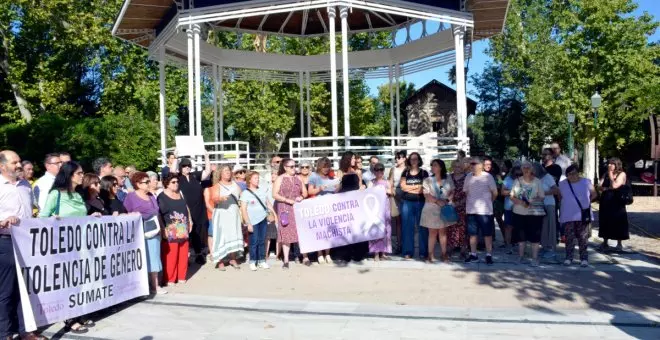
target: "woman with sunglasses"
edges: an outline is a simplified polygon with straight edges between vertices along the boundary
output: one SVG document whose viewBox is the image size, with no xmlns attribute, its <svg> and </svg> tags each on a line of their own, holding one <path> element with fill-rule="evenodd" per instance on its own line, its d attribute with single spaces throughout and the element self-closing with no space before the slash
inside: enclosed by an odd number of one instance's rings
<svg viewBox="0 0 660 340">
<path fill-rule="evenodd" d="M 143 172 L 135 172 L 130 179 L 135 191 L 128 193 L 123 203 L 125 208 L 128 213 L 140 213 L 144 222 L 149 221 L 155 221 L 159 216 L 159 209 L 156 197 L 149 191 L 149 182 L 148 175 Z M 158 274 L 162 271 L 161 252 L 161 247 L 160 243 L 161 237 L 161 233 L 155 233 L 149 237 L 145 233 L 145 248 L 147 255 L 147 270 L 149 277 L 150 294 L 165 294 L 168 292 L 159 286 L 158 281 Z M 149 225 L 156 225 L 144 223 L 145 228 Z M 151 230 L 144 231 L 151 234 Z M 162 230 L 162 223 L 160 227 Z"/>
<path fill-rule="evenodd" d="M 401 251 L 401 218 L 400 214 L 401 200 L 403 193 L 400 187 L 400 182 L 401 176 L 406 167 L 406 160 L 407 156 L 405 151 L 397 151 L 395 157 L 395 166 L 390 169 L 389 176 L 390 185 L 394 193 L 394 194 L 390 201 L 391 201 L 390 210 L 392 218 L 392 230 L 396 240 L 394 247 L 397 254 Z"/>
<path fill-rule="evenodd" d="M 189 244 L 188 239 L 189 234 L 192 229 L 192 222 L 189 209 L 184 198 L 179 189 L 178 175 L 171 173 L 163 180 L 164 190 L 157 198 L 160 216 L 160 221 L 162 221 L 163 229 L 161 247 L 161 259 L 164 267 L 163 280 L 166 284 L 185 283 L 187 278 Z"/>
<path fill-rule="evenodd" d="M 240 269 L 236 258 L 236 254 L 244 250 L 244 242 L 239 205 L 239 198 L 242 191 L 238 185 L 233 179 L 231 169 L 229 165 L 222 165 L 218 171 L 219 175 L 219 180 L 211 189 L 211 200 L 215 205 L 212 216 L 213 240 L 212 251 L 212 260 L 218 270 L 225 271 L 225 261 L 229 258 L 229 265 L 235 269 Z"/>
<path fill-rule="evenodd" d="M 77 190 L 80 190 L 83 182 L 84 174 L 82 167 L 76 162 L 71 161 L 63 163 L 56 177 L 43 209 L 39 212 L 39 217 L 82 217 L 87 216 L 87 208 L 83 199 Z M 80 334 L 87 333 L 89 327 L 93 327 L 95 323 L 84 316 L 64 321 L 66 328 L 74 334 Z M 94 212 L 90 215 L 99 217 L 102 215 L 98 212 Z"/>
<path fill-rule="evenodd" d="M 514 238 L 518 242 L 519 252 L 518 264 L 522 264 L 527 242 L 531 244 L 532 254 L 532 259 L 530 263 L 532 267 L 538 267 L 539 263 L 538 256 L 542 230 L 543 218 L 545 214 L 544 204 L 545 194 L 541 181 L 535 175 L 534 168 L 530 162 L 524 161 L 521 166 L 523 176 L 515 180 L 510 195 L 511 199 L 514 204 L 513 208 L 514 230 Z"/>
<path fill-rule="evenodd" d="M 187 204 L 190 210 L 193 222 L 193 229 L 190 235 L 190 244 L 194 251 L 195 263 L 202 265 L 207 261 L 202 253 L 206 239 L 206 235 L 208 224 L 205 201 L 204 203 L 203 192 L 204 188 L 208 187 L 210 183 L 211 168 L 209 154 L 205 152 L 205 166 L 203 171 L 193 171 L 192 164 L 190 159 L 182 159 L 179 163 L 180 172 L 179 175 L 179 188 L 184 196 Z"/>
<path fill-rule="evenodd" d="M 374 260 L 378 261 L 381 259 L 390 259 L 385 255 L 392 252 L 391 235 L 392 230 L 390 220 L 386 218 L 385 225 L 386 236 L 381 239 L 369 241 L 369 252 L 374 254 Z M 373 174 L 375 177 L 371 183 L 371 187 L 380 187 L 384 189 L 388 198 L 393 196 L 393 192 L 389 181 L 384 178 L 384 173 L 385 169 L 384 164 L 378 163 L 373 166 Z"/>
<path fill-rule="evenodd" d="M 97 175 L 92 173 L 89 173 L 84 175 L 82 183 L 83 200 L 84 199 L 88 214 L 99 213 L 103 215 L 112 215 L 105 207 L 104 201 L 100 197 L 100 181 Z"/>
<path fill-rule="evenodd" d="M 419 253 L 420 260 L 425 260 L 428 256 L 428 229 L 420 227 L 420 221 L 421 215 L 425 200 L 423 193 L 423 181 L 430 176 L 426 170 L 420 169 L 423 164 L 421 157 L 418 152 L 412 152 L 408 158 L 407 163 L 408 169 L 403 172 L 401 177 L 400 184 L 403 191 L 402 202 L 402 254 L 407 261 L 414 256 L 414 237 L 416 232 L 418 233 Z"/>
<path fill-rule="evenodd" d="M 122 214 L 126 214 L 127 212 L 122 202 L 118 199 L 117 194 L 119 188 L 119 184 L 117 178 L 113 176 L 105 176 L 100 179 L 100 191 L 99 195 L 100 199 L 104 202 L 105 209 L 109 212 L 110 215 L 116 216 Z"/>
<path fill-rule="evenodd" d="M 283 270 L 289 269 L 289 254 L 291 245 L 298 242 L 297 228 L 293 208 L 294 204 L 302 201 L 307 195 L 307 191 L 301 180 L 296 176 L 295 169 L 295 162 L 291 159 L 284 159 L 280 165 L 279 175 L 274 184 L 273 191 L 276 202 L 275 209 L 278 216 L 278 241 L 282 244 L 283 250 Z M 303 256 L 303 263 L 308 266 L 312 265 L 305 253 Z"/>
<path fill-rule="evenodd" d="M 303 161 L 300 166 L 300 173 L 298 177 L 302 182 L 308 191 L 308 197 L 306 198 L 310 198 L 314 196 L 310 195 L 309 194 L 309 183 L 311 172 L 311 164 L 307 161 Z"/>
</svg>

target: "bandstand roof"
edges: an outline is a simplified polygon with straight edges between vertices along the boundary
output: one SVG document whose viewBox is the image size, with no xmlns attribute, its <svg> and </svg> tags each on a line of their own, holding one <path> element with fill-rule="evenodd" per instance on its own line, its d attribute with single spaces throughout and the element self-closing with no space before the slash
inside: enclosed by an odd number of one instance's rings
<svg viewBox="0 0 660 340">
<path fill-rule="evenodd" d="M 194 0 L 194 8 L 189 8 L 189 0 L 125 0 L 120 13 L 113 28 L 113 34 L 121 38 L 148 48 L 173 20 L 193 12 L 197 14 L 227 12 L 245 10 L 255 7 L 286 5 L 309 5 L 307 9 L 283 11 L 273 9 L 272 13 L 253 15 L 246 13 L 242 15 L 230 16 L 207 22 L 213 29 L 239 31 L 250 33 L 257 32 L 287 36 L 311 36 L 328 34 L 328 14 L 324 4 L 333 2 L 349 5 L 352 9 L 348 17 L 349 29 L 351 33 L 398 29 L 421 20 L 404 12 L 382 11 L 360 8 L 360 4 L 366 3 L 381 6 L 393 6 L 410 10 L 440 14 L 449 13 L 454 16 L 464 16 L 474 21 L 472 29 L 472 38 L 476 40 L 486 38 L 501 32 L 506 16 L 510 0 L 464 0 L 465 7 L 461 8 L 462 0 L 382 0 L 378 1 L 350 0 L 339 1 L 317 0 L 302 1 L 294 0 Z M 318 2 L 316 7 L 310 6 Z M 339 24 L 335 29 L 340 30 Z"/>
</svg>

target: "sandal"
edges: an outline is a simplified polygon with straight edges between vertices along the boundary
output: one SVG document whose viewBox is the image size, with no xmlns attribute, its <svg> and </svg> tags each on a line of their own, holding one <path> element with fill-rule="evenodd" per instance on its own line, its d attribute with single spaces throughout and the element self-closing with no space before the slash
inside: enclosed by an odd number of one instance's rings
<svg viewBox="0 0 660 340">
<path fill-rule="evenodd" d="M 235 260 L 233 260 L 229 262 L 230 266 L 237 270 L 241 268 L 240 267 Z"/>
<path fill-rule="evenodd" d="M 67 331 L 75 334 L 83 334 L 88 333 L 89 329 L 75 320 L 65 320 L 65 327 Z M 73 326 L 78 325 L 78 327 L 74 329 Z"/>
<path fill-rule="evenodd" d="M 82 325 L 88 328 L 91 328 L 96 326 L 95 322 L 94 321 L 90 319 L 84 320 L 80 319 L 79 322 Z"/>
</svg>

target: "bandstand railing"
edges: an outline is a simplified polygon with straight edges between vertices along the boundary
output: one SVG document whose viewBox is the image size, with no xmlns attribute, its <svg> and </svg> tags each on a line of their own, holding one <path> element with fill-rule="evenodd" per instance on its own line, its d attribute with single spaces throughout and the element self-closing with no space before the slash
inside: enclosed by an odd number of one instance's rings
<svg viewBox="0 0 660 340">
<path fill-rule="evenodd" d="M 409 154 L 413 152 L 418 152 L 426 165 L 430 164 L 431 160 L 437 158 L 445 160 L 455 159 L 459 150 L 466 150 L 469 143 L 469 138 L 445 137 L 437 137 L 434 133 L 415 137 L 406 136 L 396 137 L 373 136 L 329 137 L 289 138 L 290 157 L 298 162 L 305 161 L 313 162 L 322 157 L 327 157 L 337 163 L 343 152 L 350 151 L 362 156 L 363 159 L 372 156 L 377 156 L 384 164 L 393 164 L 395 153 L 400 150 L 404 150 Z M 337 145 L 333 146 L 335 140 Z"/>
<path fill-rule="evenodd" d="M 222 142 L 208 142 L 204 143 L 205 148 L 209 154 L 210 163 L 218 165 L 222 164 L 237 165 L 241 165 L 247 169 L 251 169 L 252 161 L 250 150 L 249 143 L 240 141 L 226 141 Z M 165 152 L 173 152 L 176 148 L 167 148 Z M 158 158 L 162 163 L 162 156 Z M 196 158 L 200 161 L 199 157 L 194 157 Z"/>
</svg>

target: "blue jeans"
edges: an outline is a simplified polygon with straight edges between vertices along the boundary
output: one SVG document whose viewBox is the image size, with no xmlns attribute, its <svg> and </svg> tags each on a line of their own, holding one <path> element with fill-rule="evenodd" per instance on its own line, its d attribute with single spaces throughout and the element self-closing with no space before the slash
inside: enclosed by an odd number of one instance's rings
<svg viewBox="0 0 660 340">
<path fill-rule="evenodd" d="M 420 226 L 421 213 L 424 205 L 424 200 L 416 201 L 402 200 L 401 214 L 402 220 L 402 236 L 401 234 L 402 252 L 402 256 L 414 256 L 414 240 L 415 230 L 419 229 L 419 236 L 418 240 L 419 246 L 419 255 L 422 259 L 428 257 L 428 229 Z"/>
<path fill-rule="evenodd" d="M 260 222 L 256 224 L 253 224 L 253 232 L 249 234 L 249 249 L 250 263 L 256 263 L 259 261 L 265 261 L 265 241 L 267 225 L 268 223 L 266 218 Z"/>
</svg>

